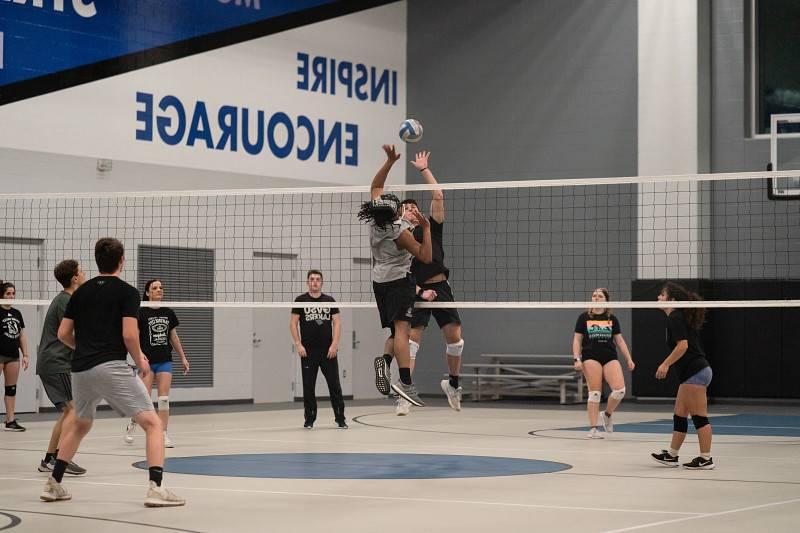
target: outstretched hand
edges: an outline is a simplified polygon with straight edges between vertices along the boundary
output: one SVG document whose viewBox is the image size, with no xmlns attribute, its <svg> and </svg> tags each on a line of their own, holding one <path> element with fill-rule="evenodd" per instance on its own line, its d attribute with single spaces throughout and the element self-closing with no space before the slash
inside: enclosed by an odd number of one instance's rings
<svg viewBox="0 0 800 533">
<path fill-rule="evenodd" d="M 430 151 L 424 151 L 416 153 L 415 160 L 410 162 L 419 172 L 429 167 L 428 163 L 430 155 Z"/>
<path fill-rule="evenodd" d="M 423 228 L 430 228 L 430 222 L 424 214 L 419 211 L 415 211 L 411 213 L 417 224 Z"/>
<path fill-rule="evenodd" d="M 393 163 L 400 158 L 400 154 L 396 152 L 395 145 L 383 145 L 383 149 L 387 156 L 387 160 Z"/>
</svg>

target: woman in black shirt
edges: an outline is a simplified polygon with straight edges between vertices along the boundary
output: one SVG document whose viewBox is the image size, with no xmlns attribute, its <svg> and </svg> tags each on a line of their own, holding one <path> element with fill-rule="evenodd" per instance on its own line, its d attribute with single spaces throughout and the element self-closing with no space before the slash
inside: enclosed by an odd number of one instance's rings
<svg viewBox="0 0 800 533">
<path fill-rule="evenodd" d="M 617 357 L 617 346 L 626 358 L 628 368 L 632 371 L 635 367 L 632 357 L 623 337 L 617 317 L 612 314 L 610 308 L 598 307 L 590 309 L 579 316 L 576 324 L 573 345 L 574 367 L 576 371 L 583 372 L 589 389 L 587 407 L 590 424 L 589 438 L 604 438 L 597 430 L 599 414 L 606 434 L 613 432 L 612 414 L 625 395 L 625 384 L 622 368 Z M 599 405 L 601 400 L 602 382 L 604 378 L 612 390 L 605 411 L 599 413 Z M 592 292 L 592 301 L 602 305 L 610 300 L 608 289 L 598 288 Z"/>
<path fill-rule="evenodd" d="M 0 310 L 0 374 L 4 374 L 6 418 L 4 429 L 8 431 L 14 431 L 18 432 L 25 431 L 24 427 L 18 424 L 14 412 L 15 406 L 16 386 L 19 375 L 20 365 L 20 350 L 22 354 L 22 360 L 23 370 L 27 370 L 29 362 L 28 348 L 24 322 L 21 312 L 10 305 L 1 305 Z M 0 293 L 4 299 L 15 299 L 15 285 L 7 282 L 0 285 Z"/>
<path fill-rule="evenodd" d="M 139 328 L 141 349 L 150 364 L 151 372 L 142 378 L 148 392 L 152 389 L 154 375 L 158 394 L 158 413 L 163 425 L 165 447 L 173 448 L 174 444 L 169 437 L 167 431 L 169 415 L 169 394 L 172 378 L 172 348 L 180 355 L 184 375 L 189 372 L 189 364 L 177 333 L 178 319 L 173 310 L 167 307 L 141 307 L 139 311 Z M 142 301 L 162 301 L 164 292 L 161 280 L 153 279 L 146 283 Z M 126 428 L 125 443 L 132 444 L 136 424 L 132 419 Z"/>
<path fill-rule="evenodd" d="M 657 379 L 665 379 L 669 371 L 670 367 L 674 366 L 681 383 L 678 390 L 673 417 L 674 427 L 670 448 L 650 455 L 659 463 L 672 467 L 678 467 L 678 452 L 686 436 L 688 428 L 688 418 L 691 414 L 693 424 L 697 432 L 700 446 L 700 456 L 682 465 L 684 468 L 698 470 L 712 469 L 715 467 L 711 454 L 712 429 L 707 416 L 707 388 L 711 381 L 713 374 L 702 347 L 699 332 L 705 319 L 705 309 L 700 308 L 662 309 L 667 315 L 667 342 L 671 352 L 657 370 L 656 375 Z M 658 296 L 658 301 L 701 301 L 699 296 L 676 283 L 668 282 L 662 289 Z"/>
</svg>

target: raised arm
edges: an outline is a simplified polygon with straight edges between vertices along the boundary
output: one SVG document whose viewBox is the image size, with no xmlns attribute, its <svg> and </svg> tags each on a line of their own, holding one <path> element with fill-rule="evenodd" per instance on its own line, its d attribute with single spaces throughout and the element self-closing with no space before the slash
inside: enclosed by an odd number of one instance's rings
<svg viewBox="0 0 800 533">
<path fill-rule="evenodd" d="M 396 151 L 394 145 L 383 145 L 383 149 L 386 154 L 387 159 L 378 171 L 372 180 L 371 187 L 371 199 L 374 200 L 382 195 L 384 190 L 384 185 L 390 170 L 395 162 L 399 159 L 400 155 Z"/>
<path fill-rule="evenodd" d="M 438 183 L 429 167 L 430 151 L 423 151 L 417 153 L 414 161 L 411 161 L 412 165 L 420 172 L 426 184 L 436 186 Z M 444 197 L 442 190 L 435 186 L 431 191 L 432 195 L 431 208 L 431 217 L 438 223 L 443 223 L 445 218 Z"/>
</svg>

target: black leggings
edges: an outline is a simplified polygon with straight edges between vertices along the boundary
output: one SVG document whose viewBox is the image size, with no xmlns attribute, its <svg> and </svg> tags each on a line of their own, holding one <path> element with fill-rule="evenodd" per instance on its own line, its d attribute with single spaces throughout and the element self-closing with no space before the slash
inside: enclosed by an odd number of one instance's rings
<svg viewBox="0 0 800 533">
<path fill-rule="evenodd" d="M 303 393 L 305 421 L 315 421 L 317 414 L 317 405 L 315 389 L 318 372 L 321 369 L 327 383 L 331 403 L 336 422 L 345 421 L 343 396 L 339 377 L 338 358 L 327 359 L 327 350 L 321 351 L 308 350 L 307 357 L 301 359 L 301 365 L 303 384 Z"/>
</svg>

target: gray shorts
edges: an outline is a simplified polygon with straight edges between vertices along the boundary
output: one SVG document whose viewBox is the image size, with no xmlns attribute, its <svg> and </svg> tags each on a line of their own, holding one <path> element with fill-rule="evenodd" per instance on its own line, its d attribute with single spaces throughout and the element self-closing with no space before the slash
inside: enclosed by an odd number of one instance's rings
<svg viewBox="0 0 800 533">
<path fill-rule="evenodd" d="M 72 384 L 74 403 L 77 416 L 84 419 L 94 419 L 96 407 L 103 399 L 121 416 L 131 418 L 144 411 L 153 411 L 154 407 L 143 382 L 137 376 L 134 370 L 124 361 L 110 361 L 96 366 L 86 371 L 72 373 Z"/>
<path fill-rule="evenodd" d="M 712 380 L 713 374 L 711 367 L 705 367 L 687 379 L 683 384 L 696 385 L 700 385 L 705 387 L 709 386 Z"/>
</svg>

